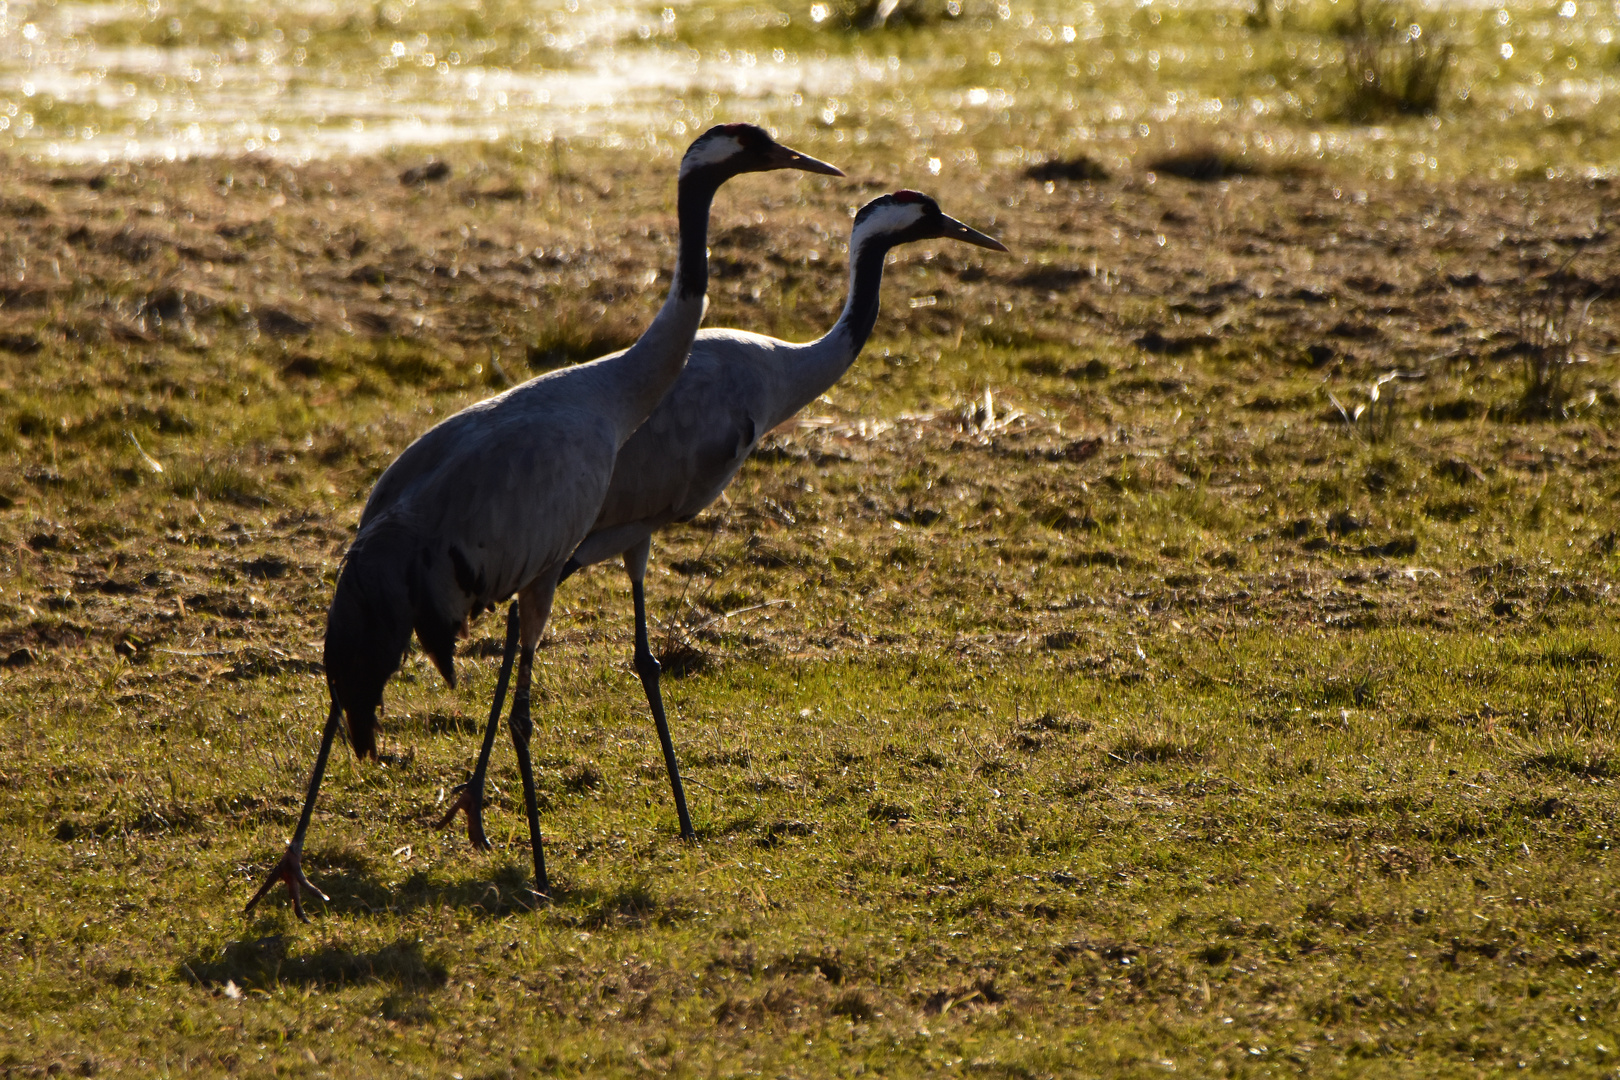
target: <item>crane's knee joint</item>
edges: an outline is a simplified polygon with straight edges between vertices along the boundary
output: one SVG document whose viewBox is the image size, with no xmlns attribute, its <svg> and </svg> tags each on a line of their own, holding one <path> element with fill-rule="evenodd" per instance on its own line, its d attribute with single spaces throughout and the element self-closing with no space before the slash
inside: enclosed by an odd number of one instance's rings
<svg viewBox="0 0 1620 1080">
<path fill-rule="evenodd" d="M 533 727 L 530 709 L 530 700 L 528 692 L 520 692 L 515 695 L 513 708 L 509 717 L 509 721 L 513 736 L 526 745 L 532 736 Z"/>
<path fill-rule="evenodd" d="M 649 652 L 638 652 L 635 657 L 634 663 L 639 676 L 644 680 L 657 678 L 661 672 L 661 663 Z"/>
</svg>

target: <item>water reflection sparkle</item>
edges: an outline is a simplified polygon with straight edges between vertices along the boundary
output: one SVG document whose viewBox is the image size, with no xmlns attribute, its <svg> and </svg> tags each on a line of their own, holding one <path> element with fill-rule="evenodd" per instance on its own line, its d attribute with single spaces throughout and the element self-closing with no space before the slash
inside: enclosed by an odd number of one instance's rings
<svg viewBox="0 0 1620 1080">
<path fill-rule="evenodd" d="M 1134 157 L 1136 151 L 1202 142 L 1243 153 L 1353 157 L 1373 172 L 1415 168 L 1468 171 L 1466 146 L 1419 119 L 1355 126 L 1332 120 L 1330 84 L 1343 67 L 1343 45 L 1330 29 L 1328 4 L 1292 3 L 1288 28 L 1255 29 L 1252 0 L 983 0 L 949 4 L 950 16 L 917 27 L 863 32 L 837 26 L 843 9 L 828 1 L 689 0 L 614 7 L 573 0 L 297 0 L 266 10 L 231 0 L 0 0 L 0 149 L 78 163 L 256 153 L 292 161 L 462 142 L 539 142 L 584 136 L 608 140 L 679 135 L 725 115 L 862 145 L 875 131 L 918 163 L 977 160 L 973 153 Z M 1407 36 L 1457 44 L 1444 123 L 1517 122 L 1519 143 L 1540 145 L 1549 168 L 1608 174 L 1604 149 L 1620 138 L 1605 106 L 1620 85 L 1611 58 L 1617 16 L 1610 5 L 1444 4 L 1437 1 L 1410 7 L 1427 26 Z M 1538 126 L 1551 122 L 1587 124 L 1587 144 L 1550 145 Z M 1015 126 L 1040 147 L 997 148 Z M 1525 144 L 1505 156 L 1535 157 Z"/>
</svg>

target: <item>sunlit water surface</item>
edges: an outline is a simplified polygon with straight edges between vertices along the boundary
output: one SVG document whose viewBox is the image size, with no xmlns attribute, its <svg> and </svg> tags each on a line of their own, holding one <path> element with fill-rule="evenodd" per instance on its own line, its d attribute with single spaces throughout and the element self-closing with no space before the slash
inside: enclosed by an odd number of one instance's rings
<svg viewBox="0 0 1620 1080">
<path fill-rule="evenodd" d="M 518 16 L 499 29 L 500 41 L 463 36 L 455 7 L 424 0 L 412 4 L 322 3 L 278 6 L 273 16 L 254 18 L 255 5 L 203 9 L 141 3 L 22 4 L 0 0 L 0 145 L 67 161 L 167 158 L 256 152 L 293 160 L 467 141 L 544 141 L 561 136 L 622 134 L 648 128 L 679 134 L 692 113 L 710 110 L 722 99 L 760 116 L 803 107 L 804 100 L 857 97 L 868 84 L 898 81 L 899 65 L 880 58 L 717 50 L 706 54 L 675 39 L 676 9 L 607 8 L 578 3 Z"/>
<path fill-rule="evenodd" d="M 1440 168 L 1448 143 L 1439 121 L 1407 123 L 1399 132 L 1301 122 L 1288 80 L 1256 74 L 1248 2 L 962 0 L 960 21 L 921 34 L 888 30 L 852 37 L 831 30 L 828 3 L 597 5 L 586 0 L 449 2 L 445 0 L 315 0 L 271 5 L 212 0 L 0 2 L 0 147 L 69 163 L 257 153 L 293 160 L 468 142 L 542 143 L 561 138 L 679 137 L 717 117 L 758 119 L 792 132 L 812 124 L 861 143 L 871 123 L 906 141 L 939 172 L 931 145 L 999 125 L 1054 133 L 1048 150 L 1149 139 L 1159 127 L 1206 129 L 1250 148 L 1291 155 L 1358 155 L 1389 171 Z M 1460 44 L 1453 82 L 1471 89 L 1475 109 L 1537 123 L 1607 114 L 1617 88 L 1616 27 L 1620 2 L 1563 0 L 1561 4 L 1434 3 L 1415 9 Z M 1331 41 L 1288 46 L 1289 61 L 1335 71 Z M 1613 165 L 1564 146 L 1549 158 L 1586 172 L 1608 173 Z M 995 152 L 1020 158 L 1023 146 Z"/>
</svg>

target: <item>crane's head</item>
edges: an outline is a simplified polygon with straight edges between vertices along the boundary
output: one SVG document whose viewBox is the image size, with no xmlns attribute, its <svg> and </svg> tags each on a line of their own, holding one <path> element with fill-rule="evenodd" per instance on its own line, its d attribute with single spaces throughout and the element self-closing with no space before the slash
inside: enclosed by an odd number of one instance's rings
<svg viewBox="0 0 1620 1080">
<path fill-rule="evenodd" d="M 751 124 L 735 123 L 716 126 L 706 131 L 693 142 L 684 156 L 681 167 L 682 178 L 700 171 L 709 171 L 722 178 L 744 173 L 789 169 L 842 177 L 844 173 L 834 166 L 779 144 L 764 129 Z"/>
<path fill-rule="evenodd" d="M 852 252 L 871 240 L 880 242 L 886 247 L 923 240 L 950 238 L 997 251 L 1008 251 L 1002 243 L 943 213 L 934 199 L 916 191 L 902 190 L 874 199 L 859 210 L 854 221 L 851 245 Z"/>
</svg>

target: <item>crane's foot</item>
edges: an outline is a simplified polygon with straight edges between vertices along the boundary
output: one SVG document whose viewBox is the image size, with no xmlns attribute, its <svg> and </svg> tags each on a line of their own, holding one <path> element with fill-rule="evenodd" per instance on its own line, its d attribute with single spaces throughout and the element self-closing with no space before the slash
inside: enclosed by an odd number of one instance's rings
<svg viewBox="0 0 1620 1080">
<path fill-rule="evenodd" d="M 437 823 L 435 827 L 442 830 L 450 825 L 459 811 L 466 814 L 468 839 L 475 850 L 489 851 L 492 847 L 485 834 L 482 823 L 483 798 L 481 788 L 476 789 L 470 781 L 456 789 L 456 797 L 445 814 Z"/>
<path fill-rule="evenodd" d="M 328 903 L 330 898 L 311 883 L 301 869 L 301 849 L 297 846 L 290 846 L 263 884 L 244 909 L 244 915 L 250 913 L 263 897 L 278 883 L 285 883 L 296 915 L 304 924 L 310 922 L 302 907 L 302 893 L 306 891 Z"/>
</svg>

